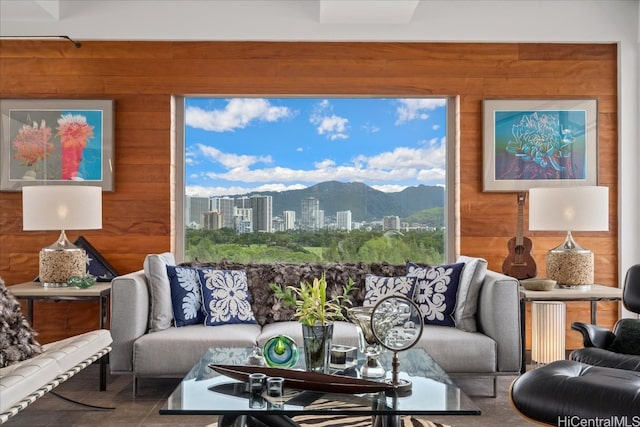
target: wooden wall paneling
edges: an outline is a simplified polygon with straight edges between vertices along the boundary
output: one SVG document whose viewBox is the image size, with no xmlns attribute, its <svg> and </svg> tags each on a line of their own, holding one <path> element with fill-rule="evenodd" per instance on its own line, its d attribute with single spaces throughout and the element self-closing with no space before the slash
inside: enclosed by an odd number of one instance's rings
<svg viewBox="0 0 640 427">
<path fill-rule="evenodd" d="M 170 42 L 86 41 L 79 50 L 63 41 L 0 41 L 0 97 L 5 98 L 106 98 L 115 100 L 115 191 L 103 194 L 103 229 L 82 233 L 122 273 L 140 269 L 146 253 L 171 250 L 172 208 L 170 174 L 171 166 L 171 95 L 348 95 L 459 96 L 460 156 L 459 237 L 461 253 L 487 258 L 490 268 L 499 271 L 507 253 L 506 243 L 515 233 L 517 204 L 513 193 L 483 193 L 482 188 L 482 100 L 494 98 L 594 98 L 598 100 L 599 184 L 610 187 L 610 231 L 575 235 L 577 240 L 596 253 L 596 281 L 613 286 L 618 285 L 617 268 L 617 49 L 616 44 L 328 42 Z M 37 271 L 37 251 L 55 238 L 55 233 L 22 232 L 21 193 L 0 192 L 0 274 L 9 285 L 31 279 Z M 40 322 L 42 340 L 59 335 L 61 321 L 67 334 L 92 326 L 93 307 L 63 310 L 51 304 L 38 305 L 40 319 L 52 319 L 52 327 Z M 534 259 L 543 273 L 545 252 L 562 241 L 564 233 L 528 232 L 525 219 L 525 232 L 534 242 Z M 599 322 L 608 327 L 617 318 L 617 303 L 599 306 Z M 585 319 L 585 308 L 568 306 L 568 319 Z M 580 340 L 568 331 L 567 348 L 581 347 Z"/>
</svg>

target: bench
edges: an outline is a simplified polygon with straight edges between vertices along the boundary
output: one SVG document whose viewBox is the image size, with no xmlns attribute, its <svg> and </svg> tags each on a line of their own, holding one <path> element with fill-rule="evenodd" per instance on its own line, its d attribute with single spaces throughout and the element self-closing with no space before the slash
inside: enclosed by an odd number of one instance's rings
<svg viewBox="0 0 640 427">
<path fill-rule="evenodd" d="M 94 362 L 110 352 L 112 339 L 110 332 L 104 329 L 89 332 L 43 345 L 43 352 L 31 358 L 0 369 L 0 424 L 4 423 L 44 395 Z"/>
</svg>

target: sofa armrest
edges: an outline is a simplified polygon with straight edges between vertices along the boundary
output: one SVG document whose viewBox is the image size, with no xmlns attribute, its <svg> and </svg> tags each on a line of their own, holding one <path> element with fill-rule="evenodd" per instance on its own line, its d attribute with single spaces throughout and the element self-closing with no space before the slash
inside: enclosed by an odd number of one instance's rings
<svg viewBox="0 0 640 427">
<path fill-rule="evenodd" d="M 117 277 L 112 281 L 111 300 L 111 316 L 110 321 L 113 340 L 109 366 L 112 374 L 132 373 L 133 369 L 133 345 L 136 340 L 147 332 L 149 315 L 150 299 L 144 271 L 142 270 Z"/>
<path fill-rule="evenodd" d="M 479 294 L 477 317 L 479 331 L 496 341 L 498 358 L 497 367 L 497 372 L 519 372 L 522 358 L 521 322 L 519 306 L 519 284 L 516 279 L 488 269 Z"/>
</svg>

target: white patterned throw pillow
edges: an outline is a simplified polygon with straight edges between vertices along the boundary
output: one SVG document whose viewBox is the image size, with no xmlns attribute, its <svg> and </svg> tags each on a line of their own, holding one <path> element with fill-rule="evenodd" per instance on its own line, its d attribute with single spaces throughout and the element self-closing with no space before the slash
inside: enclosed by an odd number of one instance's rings
<svg viewBox="0 0 640 427">
<path fill-rule="evenodd" d="M 201 287 L 197 268 L 167 266 L 167 273 L 169 280 L 171 292 L 171 299 L 173 312 L 174 326 L 179 327 L 195 324 L 202 324 L 204 320 L 204 313 L 202 309 Z"/>
<path fill-rule="evenodd" d="M 365 294 L 363 306 L 374 306 L 383 298 L 388 296 L 397 295 L 403 296 L 412 299 L 416 283 L 416 278 L 407 276 L 386 277 L 367 274 L 365 277 Z"/>
<path fill-rule="evenodd" d="M 205 318 L 204 324 L 210 326 L 242 323 L 253 324 L 257 323 L 252 310 L 248 288 L 246 270 L 232 270 L 198 269 L 202 289 Z"/>
<path fill-rule="evenodd" d="M 458 286 L 462 270 L 464 266 L 464 263 L 445 265 L 440 265 L 428 267 L 421 267 L 411 263 L 407 263 L 407 275 L 417 278 L 416 288 L 413 298 L 423 315 L 425 324 L 431 324 L 443 326 L 455 326 L 454 313 L 456 306 Z"/>
</svg>

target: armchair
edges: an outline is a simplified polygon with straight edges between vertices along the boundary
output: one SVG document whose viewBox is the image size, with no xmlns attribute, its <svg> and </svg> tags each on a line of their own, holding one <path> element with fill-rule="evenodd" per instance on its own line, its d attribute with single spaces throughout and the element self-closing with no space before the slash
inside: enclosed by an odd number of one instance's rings
<svg viewBox="0 0 640 427">
<path fill-rule="evenodd" d="M 572 360 L 592 365 L 610 367 L 636 371 L 640 371 L 640 319 L 620 319 L 614 327 L 613 332 L 600 326 L 578 322 L 573 322 L 571 327 L 583 335 L 584 348 L 572 352 L 570 356 Z M 640 313 L 640 264 L 635 264 L 627 272 L 623 292 L 623 305 L 629 310 L 635 313 Z"/>
</svg>

